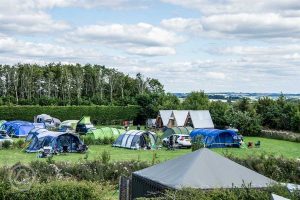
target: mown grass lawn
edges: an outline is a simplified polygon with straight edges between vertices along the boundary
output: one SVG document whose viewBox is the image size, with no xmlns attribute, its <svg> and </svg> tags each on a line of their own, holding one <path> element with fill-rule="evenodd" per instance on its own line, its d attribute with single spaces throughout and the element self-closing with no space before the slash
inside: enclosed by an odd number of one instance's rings
<svg viewBox="0 0 300 200">
<path fill-rule="evenodd" d="M 88 154 L 75 154 L 58 155 L 54 156 L 54 161 L 63 161 L 76 162 L 85 158 L 89 159 L 94 159 L 100 156 L 103 151 L 108 151 L 111 155 L 111 160 L 117 161 L 126 160 L 141 160 L 145 161 L 152 162 L 154 154 L 155 152 L 156 156 L 155 161 L 163 161 L 174 158 L 192 151 L 189 149 L 182 149 L 173 151 L 169 151 L 165 149 L 155 150 L 157 151 L 141 150 L 131 150 L 120 148 L 115 148 L 108 145 L 93 145 L 89 147 Z M 277 156 L 281 156 L 293 159 L 300 158 L 300 143 L 297 143 L 279 140 L 270 139 L 254 137 L 245 137 L 245 143 L 250 141 L 255 142 L 259 140 L 261 141 L 261 148 L 254 148 L 250 149 L 246 148 L 234 148 L 214 149 L 212 150 L 221 154 L 226 153 L 230 153 L 238 157 L 245 157 L 249 155 L 269 154 L 273 154 Z M 0 165 L 8 165 L 10 166 L 18 162 L 27 163 L 34 160 L 41 160 L 43 159 L 37 158 L 37 154 L 33 153 L 25 153 L 19 149 L 12 149 L 6 150 L 2 149 L 0 152 Z"/>
</svg>

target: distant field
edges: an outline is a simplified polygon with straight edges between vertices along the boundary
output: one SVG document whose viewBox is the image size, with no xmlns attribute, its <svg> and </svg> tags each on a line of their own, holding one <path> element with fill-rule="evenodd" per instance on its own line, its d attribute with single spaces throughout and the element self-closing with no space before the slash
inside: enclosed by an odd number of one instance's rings
<svg viewBox="0 0 300 200">
<path fill-rule="evenodd" d="M 255 142 L 259 140 L 261 141 L 261 147 L 259 148 L 246 149 L 240 148 L 212 149 L 214 151 L 220 153 L 231 153 L 235 156 L 240 157 L 245 157 L 248 155 L 257 155 L 261 153 L 268 154 L 273 154 L 277 156 L 281 155 L 284 157 L 293 159 L 300 158 L 300 143 L 289 142 L 280 140 L 269 139 L 256 137 L 245 137 L 245 141 L 246 143 L 250 141 Z M 182 149 L 173 151 L 169 151 L 165 149 L 155 150 L 157 151 L 141 150 L 132 150 L 120 148 L 115 148 L 108 145 L 93 145 L 89 147 L 88 159 L 94 159 L 100 156 L 104 150 L 108 151 L 111 155 L 111 159 L 116 161 L 127 160 L 138 160 L 136 159 L 152 162 L 153 153 L 155 152 L 157 157 L 155 161 L 163 161 L 174 158 L 192 151 L 189 149 Z M 25 153 L 18 149 L 3 150 L 3 148 L 0 152 L 0 165 L 12 165 L 19 161 L 23 163 L 27 163 L 34 160 L 44 160 L 36 157 L 38 155 L 34 153 L 32 154 Z M 59 161 L 64 161 L 75 162 L 79 161 L 85 157 L 85 154 L 69 154 L 65 155 L 58 155 L 54 156 L 54 160 Z"/>
</svg>

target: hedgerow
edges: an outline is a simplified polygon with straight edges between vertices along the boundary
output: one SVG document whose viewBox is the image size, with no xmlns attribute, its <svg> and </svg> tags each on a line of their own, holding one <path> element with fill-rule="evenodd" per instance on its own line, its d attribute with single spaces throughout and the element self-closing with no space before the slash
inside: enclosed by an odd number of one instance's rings
<svg viewBox="0 0 300 200">
<path fill-rule="evenodd" d="M 90 116 L 93 123 L 98 124 L 119 124 L 123 120 L 132 120 L 136 118 L 138 114 L 139 110 L 139 106 L 0 106 L 0 119 L 11 120 L 18 120 L 33 121 L 33 117 L 37 115 L 45 113 L 57 118 L 63 121 L 70 119 L 80 119 L 83 115 Z"/>
</svg>

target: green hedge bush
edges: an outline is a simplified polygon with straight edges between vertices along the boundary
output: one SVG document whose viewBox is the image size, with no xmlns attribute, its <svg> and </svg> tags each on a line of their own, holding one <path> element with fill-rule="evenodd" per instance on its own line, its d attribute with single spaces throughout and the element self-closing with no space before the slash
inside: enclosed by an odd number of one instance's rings
<svg viewBox="0 0 300 200">
<path fill-rule="evenodd" d="M 136 118 L 139 112 L 140 107 L 136 106 L 0 106 L 0 119 L 11 120 L 18 120 L 33 121 L 34 116 L 45 113 L 57 118 L 63 121 L 71 119 L 80 119 L 83 115 L 90 116 L 93 123 L 98 124 L 119 124 L 123 120 L 132 120 Z"/>
<path fill-rule="evenodd" d="M 9 184 L 0 183 L 0 195 L 1 199 L 6 200 L 25 200 L 23 199 L 38 200 L 42 199 L 45 200 L 61 199 L 68 200 L 72 200 L 76 199 L 81 200 L 91 199 L 95 200 L 108 199 L 115 199 L 112 197 L 113 191 L 113 187 L 108 185 L 103 185 L 99 183 L 95 183 L 84 181 L 79 181 L 81 182 L 71 180 L 67 181 L 63 181 L 59 180 L 60 181 L 54 181 L 47 183 L 34 183 L 31 188 L 27 191 L 19 191 L 13 188 L 10 188 Z"/>
<path fill-rule="evenodd" d="M 298 200 L 300 196 L 299 192 L 290 193 L 286 188 L 282 186 L 276 185 L 263 190 L 255 189 L 250 187 L 246 187 L 239 189 L 236 188 L 232 189 L 227 189 L 203 190 L 193 189 L 187 188 L 182 190 L 172 191 L 166 191 L 162 196 L 150 199 L 155 200 L 175 200 L 173 199 L 180 200 L 220 200 L 218 199 L 225 200 L 267 200 L 271 199 L 271 193 L 275 193 L 275 194 L 283 196 L 292 200 Z M 148 198 L 139 198 L 139 200 L 145 200 Z"/>
</svg>

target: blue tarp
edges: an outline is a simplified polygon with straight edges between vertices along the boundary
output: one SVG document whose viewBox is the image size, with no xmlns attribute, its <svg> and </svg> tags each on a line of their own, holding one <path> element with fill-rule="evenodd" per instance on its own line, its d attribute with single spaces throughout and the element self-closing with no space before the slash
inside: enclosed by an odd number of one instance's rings
<svg viewBox="0 0 300 200">
<path fill-rule="evenodd" d="M 238 133 L 232 130 L 228 130 L 210 129 L 196 129 L 191 132 L 190 135 L 193 141 L 195 141 L 197 137 L 201 137 L 202 141 L 205 146 L 205 147 L 212 148 L 220 148 L 232 146 L 233 147 L 238 147 L 239 145 L 239 138 Z"/>
</svg>

